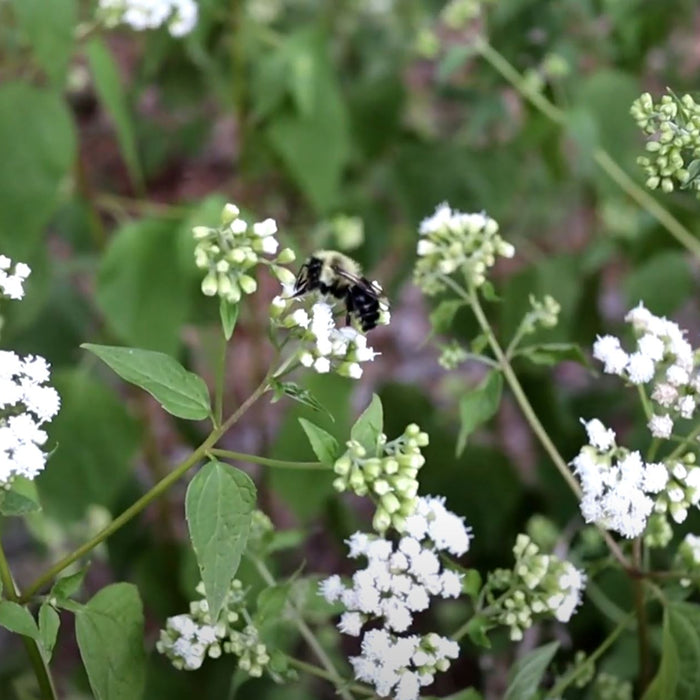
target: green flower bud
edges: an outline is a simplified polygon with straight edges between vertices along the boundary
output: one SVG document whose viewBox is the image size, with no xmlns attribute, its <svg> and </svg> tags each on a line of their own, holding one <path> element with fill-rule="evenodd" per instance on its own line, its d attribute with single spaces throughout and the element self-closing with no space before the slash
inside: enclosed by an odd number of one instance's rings
<svg viewBox="0 0 700 700">
<path fill-rule="evenodd" d="M 240 287 L 245 294 L 253 294 L 257 289 L 257 283 L 255 279 L 247 275 L 241 275 L 238 279 L 238 283 Z"/>
<path fill-rule="evenodd" d="M 231 203 L 227 203 L 224 207 L 221 214 L 221 222 L 223 226 L 229 225 L 234 219 L 238 218 L 240 212 L 239 208 L 235 205 Z"/>
<path fill-rule="evenodd" d="M 284 248 L 278 255 L 276 259 L 276 263 L 280 265 L 288 264 L 294 261 L 296 258 L 294 251 L 290 248 Z"/>
</svg>

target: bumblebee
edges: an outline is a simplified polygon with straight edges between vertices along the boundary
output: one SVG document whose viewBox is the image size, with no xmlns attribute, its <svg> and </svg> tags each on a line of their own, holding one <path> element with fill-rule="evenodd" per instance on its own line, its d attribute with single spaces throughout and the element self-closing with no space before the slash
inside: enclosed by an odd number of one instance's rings
<svg viewBox="0 0 700 700">
<path fill-rule="evenodd" d="M 329 295 L 344 301 L 346 310 L 346 323 L 350 324 L 352 318 L 356 317 L 365 333 L 376 326 L 382 309 L 387 304 L 378 285 L 366 279 L 362 274 L 360 266 L 352 259 L 336 251 L 321 250 L 312 254 L 300 269 L 295 282 L 293 296 L 298 297 L 316 290 L 325 295 Z"/>
</svg>

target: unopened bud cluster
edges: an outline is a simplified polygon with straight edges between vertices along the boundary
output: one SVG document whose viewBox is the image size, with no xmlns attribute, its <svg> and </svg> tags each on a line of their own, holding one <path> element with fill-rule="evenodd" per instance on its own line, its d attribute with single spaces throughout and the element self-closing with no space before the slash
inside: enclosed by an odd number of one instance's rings
<svg viewBox="0 0 700 700">
<path fill-rule="evenodd" d="M 313 295 L 308 295 L 301 298 L 293 298 L 289 289 L 284 293 L 274 298 L 270 308 L 270 314 L 273 325 L 286 330 L 290 335 L 299 341 L 298 357 L 301 364 L 323 374 L 331 372 L 355 379 L 361 378 L 363 372 L 362 363 L 373 361 L 378 354 L 367 344 L 367 338 L 363 332 L 354 326 L 338 328 L 333 307 L 324 301 L 313 301 Z M 379 324 L 389 323 L 388 307 L 380 310 Z"/>
<path fill-rule="evenodd" d="M 388 443 L 386 434 L 380 434 L 376 449 L 369 451 L 356 440 L 348 440 L 346 453 L 335 462 L 334 471 L 338 476 L 334 481 L 334 487 L 340 492 L 350 490 L 360 496 L 370 495 L 378 502 L 373 521 L 373 528 L 383 534 L 390 526 L 401 533 L 405 528 L 407 517 L 413 513 L 417 504 L 418 472 L 425 462 L 420 449 L 428 444 L 430 438 L 414 424 L 410 424 L 399 438 Z"/>
<path fill-rule="evenodd" d="M 496 221 L 482 213 L 467 214 L 451 209 L 447 203 L 440 204 L 432 216 L 422 221 L 419 228 L 420 238 L 417 248 L 418 259 L 414 271 L 414 281 L 426 294 L 433 295 L 445 289 L 445 282 L 441 278 L 460 272 L 468 286 L 479 287 L 485 282 L 488 269 L 494 265 L 497 256 L 510 257 L 514 256 L 514 247 L 502 239 L 498 232 L 498 225 Z"/>
<path fill-rule="evenodd" d="M 252 294 L 258 289 L 254 273 L 256 266 L 260 264 L 268 265 L 275 276 L 283 283 L 292 283 L 295 277 L 284 265 L 295 260 L 292 249 L 283 249 L 273 260 L 266 257 L 276 255 L 279 245 L 275 235 L 277 231 L 276 222 L 271 218 L 249 225 L 240 215 L 238 207 L 228 203 L 222 211 L 221 224 L 218 228 L 195 226 L 192 232 L 197 243 L 195 249 L 195 262 L 198 268 L 207 271 L 200 287 L 206 296 L 218 296 L 232 304 L 237 303 L 243 294 Z"/>
<path fill-rule="evenodd" d="M 700 536 L 688 533 L 679 546 L 676 557 L 678 567 L 683 571 L 688 572 L 694 578 L 681 579 L 681 585 L 688 586 L 694 580 L 696 585 L 700 585 Z"/>
<path fill-rule="evenodd" d="M 445 4 L 440 13 L 440 19 L 449 29 L 456 30 L 462 29 L 468 23 L 480 16 L 482 10 L 482 6 L 493 3 L 495 0 L 451 0 Z"/>
<path fill-rule="evenodd" d="M 647 156 L 638 157 L 638 162 L 644 169 L 647 176 L 646 185 L 651 189 L 661 188 L 664 192 L 671 193 L 677 184 L 700 191 L 700 181 L 697 177 L 700 163 L 697 159 L 700 157 L 700 107 L 689 94 L 679 99 L 671 95 L 664 95 L 658 103 L 654 103 L 653 99 L 649 93 L 644 93 L 632 104 L 631 113 L 643 132 L 651 137 L 646 144 Z"/>
<path fill-rule="evenodd" d="M 455 340 L 453 340 L 441 347 L 441 354 L 437 361 L 445 370 L 454 370 L 468 358 L 468 352 Z"/>
<path fill-rule="evenodd" d="M 535 620 L 552 615 L 561 622 L 568 622 L 579 604 L 585 583 L 585 575 L 569 562 L 552 555 L 542 554 L 536 544 L 524 533 L 517 536 L 513 551 L 516 561 L 512 570 L 497 569 L 491 574 L 487 583 L 489 603 L 496 611 L 491 614 L 497 623 L 509 627 L 511 640 L 522 640 L 523 632 L 531 626 Z M 506 596 L 499 596 L 498 591 L 507 591 Z"/>
<path fill-rule="evenodd" d="M 260 677 L 270 659 L 265 646 L 260 640 L 246 608 L 246 593 L 240 580 L 234 578 L 222 610 L 215 622 L 211 617 L 206 599 L 191 601 L 189 613 L 168 618 L 156 646 L 157 650 L 168 657 L 176 669 L 183 670 L 197 670 L 206 658 L 219 658 L 224 652 L 238 656 L 238 666 L 254 677 Z M 201 581 L 196 590 L 202 596 L 206 595 Z"/>
<path fill-rule="evenodd" d="M 595 700 L 633 700 L 633 687 L 631 682 L 605 672 L 601 672 L 597 676 L 593 685 L 593 691 Z"/>
<path fill-rule="evenodd" d="M 529 298 L 531 310 L 526 313 L 521 324 L 521 333 L 525 334 L 529 334 L 540 328 L 552 328 L 557 325 L 561 306 L 554 298 L 549 295 L 545 295 L 543 299 L 539 300 L 531 294 Z"/>
</svg>

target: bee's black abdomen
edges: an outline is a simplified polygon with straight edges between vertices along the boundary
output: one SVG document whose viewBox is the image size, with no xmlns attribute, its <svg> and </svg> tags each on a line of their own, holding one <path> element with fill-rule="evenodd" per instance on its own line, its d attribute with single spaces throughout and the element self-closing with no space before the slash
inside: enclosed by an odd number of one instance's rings
<svg viewBox="0 0 700 700">
<path fill-rule="evenodd" d="M 358 285 L 353 285 L 348 289 L 346 302 L 349 313 L 355 313 L 360 320 L 363 331 L 369 331 L 375 327 L 379 318 L 379 301 L 376 296 L 367 292 Z"/>
</svg>

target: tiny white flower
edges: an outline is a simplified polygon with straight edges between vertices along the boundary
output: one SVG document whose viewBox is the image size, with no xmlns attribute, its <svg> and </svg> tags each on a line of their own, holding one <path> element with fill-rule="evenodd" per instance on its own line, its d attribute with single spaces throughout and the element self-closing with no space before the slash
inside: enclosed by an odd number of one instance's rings
<svg viewBox="0 0 700 700">
<path fill-rule="evenodd" d="M 606 451 L 615 445 L 615 432 L 611 429 L 606 429 L 602 422 L 596 419 L 586 422 L 582 421 L 586 430 L 590 444 L 602 451 Z"/>
<path fill-rule="evenodd" d="M 653 437 L 667 439 L 671 436 L 673 428 L 673 419 L 668 415 L 653 415 L 648 422 L 648 427 Z"/>
<path fill-rule="evenodd" d="M 635 384 L 643 384 L 648 382 L 654 377 L 655 369 L 655 363 L 648 357 L 638 352 L 631 355 L 626 368 L 631 382 Z"/>
</svg>

